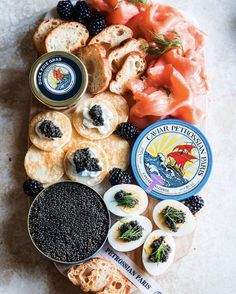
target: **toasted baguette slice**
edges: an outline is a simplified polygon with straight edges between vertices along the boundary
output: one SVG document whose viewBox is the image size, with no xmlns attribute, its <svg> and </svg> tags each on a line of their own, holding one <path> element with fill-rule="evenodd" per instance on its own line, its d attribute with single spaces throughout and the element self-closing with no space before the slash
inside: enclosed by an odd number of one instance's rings
<svg viewBox="0 0 236 294">
<path fill-rule="evenodd" d="M 89 81 L 88 84 L 88 91 L 92 94 L 97 94 L 104 91 L 109 85 L 112 75 L 110 67 L 108 61 L 105 57 L 106 57 L 106 51 L 102 45 L 97 44 L 93 44 L 80 49 L 75 53 L 84 63 L 87 69 Z"/>
<path fill-rule="evenodd" d="M 58 26 L 50 32 L 47 36 L 45 40 L 45 44 L 46 50 L 47 52 L 58 51 L 63 51 L 72 52 L 77 49 L 85 46 L 87 40 L 89 36 L 89 33 L 85 26 L 77 22 L 67 22 Z"/>
<path fill-rule="evenodd" d="M 132 79 L 137 78 L 143 74 L 145 70 L 146 66 L 146 62 L 144 57 L 139 53 L 130 53 L 126 59 L 122 67 L 118 73 L 117 73 L 115 81 L 110 82 L 110 91 L 117 94 L 123 94 L 127 91 L 126 85 L 128 81 Z"/>
<path fill-rule="evenodd" d="M 33 35 L 33 39 L 34 45 L 39 54 L 43 54 L 46 53 L 45 40 L 46 36 L 55 28 L 64 22 L 63 20 L 55 18 L 50 18 L 52 19 L 44 20 L 39 24 Z"/>
<path fill-rule="evenodd" d="M 108 60 L 110 65 L 113 72 L 117 72 L 121 67 L 127 55 L 132 52 L 138 52 L 143 56 L 145 57 L 146 55 L 145 48 L 147 45 L 148 44 L 146 40 L 141 38 L 137 39 L 131 39 L 129 40 L 122 46 L 113 50 L 109 53 Z"/>
<path fill-rule="evenodd" d="M 90 44 L 100 44 L 104 46 L 106 50 L 108 50 L 115 47 L 119 45 L 125 40 L 131 38 L 133 34 L 132 30 L 128 27 L 124 25 L 112 25 L 106 28 L 94 37 L 93 37 L 89 43 Z"/>
<path fill-rule="evenodd" d="M 101 291 L 99 292 L 96 293 L 98 294 L 130 294 L 131 292 L 131 287 L 128 281 L 122 274 L 119 270 L 116 269 L 116 270 L 113 274 L 111 282 Z"/>
<path fill-rule="evenodd" d="M 72 283 L 77 286 L 80 286 L 82 290 L 86 292 L 91 291 L 95 292 L 102 291 L 105 287 L 109 285 L 113 277 L 112 273 L 116 271 L 115 266 L 111 262 L 101 258 L 95 258 L 89 261 L 77 266 L 73 266 L 68 272 L 67 276 Z"/>
</svg>

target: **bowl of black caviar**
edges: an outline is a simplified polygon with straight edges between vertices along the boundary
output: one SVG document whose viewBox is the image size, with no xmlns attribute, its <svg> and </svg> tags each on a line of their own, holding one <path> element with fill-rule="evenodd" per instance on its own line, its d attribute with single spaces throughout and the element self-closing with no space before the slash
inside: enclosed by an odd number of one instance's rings
<svg viewBox="0 0 236 294">
<path fill-rule="evenodd" d="M 50 185 L 38 194 L 32 203 L 29 211 L 27 224 L 30 238 L 37 250 L 46 257 L 55 262 L 66 264 L 76 264 L 84 262 L 98 253 L 106 242 L 111 222 L 109 212 L 103 199 L 95 190 L 85 185 L 70 181 L 65 181 Z"/>
</svg>

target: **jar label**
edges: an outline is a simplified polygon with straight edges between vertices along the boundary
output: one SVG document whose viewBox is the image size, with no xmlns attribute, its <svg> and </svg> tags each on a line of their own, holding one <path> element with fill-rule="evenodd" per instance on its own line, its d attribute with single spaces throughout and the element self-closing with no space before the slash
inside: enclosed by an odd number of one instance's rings
<svg viewBox="0 0 236 294">
<path fill-rule="evenodd" d="M 211 168 L 211 152 L 208 143 L 203 135 L 199 130 L 192 126 L 181 121 L 173 120 L 164 120 L 164 121 L 154 124 L 145 130 L 143 132 L 137 140 L 132 151 L 132 168 L 137 181 L 149 194 L 158 198 L 163 199 L 169 198 L 182 199 L 193 195 L 200 190 L 207 179 Z"/>
<path fill-rule="evenodd" d="M 38 70 L 36 75 L 36 79 L 37 85 L 42 94 L 49 99 L 57 101 L 61 101 L 69 99 L 76 95 L 76 94 L 80 89 L 82 82 L 82 73 L 78 65 L 72 60 L 66 57 L 60 56 L 59 55 L 48 59 L 40 66 Z"/>
</svg>

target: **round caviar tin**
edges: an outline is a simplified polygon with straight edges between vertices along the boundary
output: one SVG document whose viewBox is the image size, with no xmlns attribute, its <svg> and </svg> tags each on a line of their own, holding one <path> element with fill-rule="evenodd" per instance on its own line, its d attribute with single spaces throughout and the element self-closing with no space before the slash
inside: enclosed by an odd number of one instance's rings
<svg viewBox="0 0 236 294">
<path fill-rule="evenodd" d="M 30 206 L 27 219 L 27 225 L 28 233 L 32 243 L 39 253 L 59 266 L 60 264 L 62 265 L 69 266 L 83 263 L 96 256 L 102 249 L 107 242 L 108 234 L 111 224 L 111 218 L 110 213 L 101 195 L 93 189 L 83 184 L 67 180 L 66 181 L 58 182 L 50 185 L 45 188 L 35 197 Z M 68 197 L 68 187 L 65 191 L 64 196 L 64 202 L 59 198 L 63 185 L 75 186 L 70 189 L 75 191 L 76 187 L 82 187 L 81 189 L 85 191 L 89 190 L 100 203 L 99 205 L 96 205 L 96 214 L 101 224 L 102 221 L 101 210 L 106 216 L 107 228 L 106 233 L 101 243 L 91 255 L 81 259 L 71 261 L 61 260 L 47 253 L 47 248 L 51 248 L 51 250 L 56 251 L 58 246 L 63 243 L 63 247 L 60 251 L 60 254 L 66 250 L 73 251 L 73 247 L 71 246 L 71 242 L 77 242 L 80 236 L 76 236 L 74 226 L 67 227 L 67 223 L 63 222 L 62 214 L 65 209 L 59 209 L 60 204 L 65 207 L 69 205 L 65 201 L 71 202 L 72 201 L 70 197 Z M 56 188 L 59 187 L 55 196 L 57 197 L 58 204 L 48 208 L 49 211 L 46 215 L 44 206 L 48 206 L 46 202 L 50 200 L 50 195 L 48 195 L 48 191 Z M 79 211 L 81 215 L 81 218 L 86 218 L 84 211 L 84 207 L 74 205 L 69 209 L 72 214 L 72 211 Z M 33 210 L 39 219 L 36 220 L 37 224 L 33 226 L 37 229 L 33 231 L 30 219 L 32 215 Z M 53 231 L 55 232 L 55 236 L 51 236 L 52 233 L 48 231 L 48 226 L 54 226 Z M 87 254 L 88 249 L 83 247 L 81 242 L 80 245 L 76 249 L 79 247 Z M 55 244 L 52 245 L 47 239 L 49 235 L 51 240 L 52 238 Z M 64 230 L 69 237 L 64 241 L 65 237 Z M 81 193 L 79 193 L 75 196 L 81 197 Z M 93 216 L 93 211 L 91 211 L 89 215 Z M 86 244 L 90 242 L 91 245 L 91 240 L 87 240 Z M 78 213 L 77 215 L 76 221 L 78 221 Z M 99 231 L 95 223 L 96 230 Z M 72 219 L 72 215 L 68 217 Z M 94 239 L 94 236 L 90 237 Z M 52 210 L 54 209 L 55 213 Z"/>
<path fill-rule="evenodd" d="M 58 51 L 44 54 L 38 59 L 36 61 L 33 65 L 30 72 L 30 83 L 31 89 L 35 97 L 41 102 L 51 108 L 56 109 L 66 109 L 76 104 L 85 92 L 88 84 L 88 75 L 85 67 L 81 60 L 74 55 L 66 52 Z"/>
<path fill-rule="evenodd" d="M 169 119 L 156 122 L 145 129 L 138 137 L 134 144 L 131 155 L 131 165 L 134 176 L 139 185 L 151 196 L 158 199 L 169 199 L 182 200 L 194 195 L 199 192 L 207 181 L 211 172 L 212 166 L 212 153 L 208 142 L 206 138 L 199 129 L 192 125 L 180 120 Z"/>
</svg>

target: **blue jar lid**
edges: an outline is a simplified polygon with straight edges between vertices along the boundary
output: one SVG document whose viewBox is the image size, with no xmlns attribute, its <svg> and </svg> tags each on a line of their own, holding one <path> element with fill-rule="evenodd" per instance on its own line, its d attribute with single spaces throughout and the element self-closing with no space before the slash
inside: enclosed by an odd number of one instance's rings
<svg viewBox="0 0 236 294">
<path fill-rule="evenodd" d="M 208 180 L 212 167 L 212 153 L 208 142 L 206 138 L 199 129 L 192 125 L 180 120 L 169 119 L 156 122 L 145 129 L 138 137 L 133 146 L 131 156 L 131 167 L 135 178 L 137 182 L 149 195 L 162 200 L 169 199 L 182 200 L 194 195 L 200 191 Z"/>
</svg>

